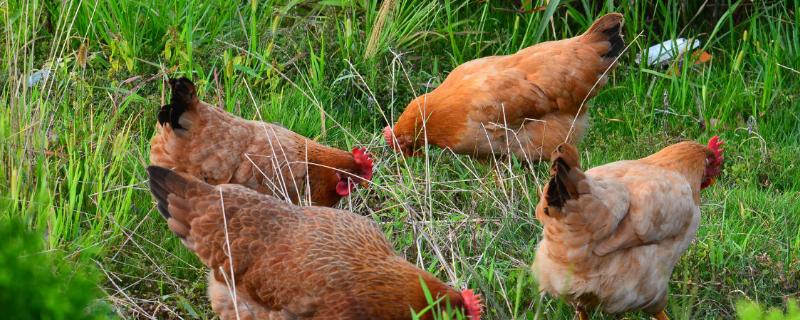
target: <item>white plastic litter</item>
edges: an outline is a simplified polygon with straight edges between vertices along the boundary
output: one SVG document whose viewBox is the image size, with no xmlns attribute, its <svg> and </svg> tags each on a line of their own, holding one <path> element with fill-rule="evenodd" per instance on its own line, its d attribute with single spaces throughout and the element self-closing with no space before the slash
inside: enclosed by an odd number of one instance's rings
<svg viewBox="0 0 800 320">
<path fill-rule="evenodd" d="M 653 46 L 647 49 L 647 65 L 650 66 L 658 64 L 663 64 L 668 62 L 688 51 L 692 50 L 700 46 L 701 42 L 697 39 L 693 39 L 690 43 L 686 38 L 677 38 L 679 39 L 669 40 Z M 641 59 L 642 53 L 639 53 L 634 61 L 638 64 L 641 64 Z"/>
<path fill-rule="evenodd" d="M 31 87 L 43 80 L 47 80 L 52 72 L 48 69 L 43 69 L 38 71 L 37 71 L 30 75 L 28 79 L 28 86 Z"/>
</svg>

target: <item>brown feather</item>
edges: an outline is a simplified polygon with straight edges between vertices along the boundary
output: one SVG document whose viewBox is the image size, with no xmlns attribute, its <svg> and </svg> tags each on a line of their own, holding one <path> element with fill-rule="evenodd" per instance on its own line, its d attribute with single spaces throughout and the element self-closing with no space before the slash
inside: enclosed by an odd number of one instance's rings
<svg viewBox="0 0 800 320">
<path fill-rule="evenodd" d="M 391 139 L 391 134 L 385 134 L 388 143 L 407 154 L 415 154 L 425 143 L 451 149 L 455 152 L 483 157 L 499 154 L 513 154 L 521 158 L 533 160 L 547 159 L 555 147 L 564 142 L 577 144 L 585 130 L 587 120 L 584 102 L 595 95 L 606 84 L 606 73 L 614 66 L 616 55 L 620 54 L 622 17 L 618 14 L 609 14 L 599 19 L 590 30 L 582 35 L 565 40 L 545 42 L 523 49 L 512 55 L 487 57 L 470 61 L 459 66 L 451 72 L 441 85 L 431 92 L 416 98 L 407 107 L 390 130 L 397 139 L 397 146 Z"/>
<path fill-rule="evenodd" d="M 150 163 L 190 174 L 211 184 L 240 184 L 259 192 L 280 197 L 297 203 L 303 198 L 310 198 L 312 204 L 330 206 L 337 204 L 341 197 L 335 190 L 340 176 L 360 176 L 362 170 L 351 153 L 322 145 L 278 125 L 242 119 L 198 100 L 194 86 L 189 79 L 172 80 L 173 96 L 171 104 L 162 108 L 162 113 L 169 113 L 170 117 L 160 114 L 156 134 L 151 140 Z M 164 119 L 171 117 L 178 112 L 178 118 L 161 123 Z"/>
<path fill-rule="evenodd" d="M 397 256 L 382 232 L 372 220 L 349 212 L 323 207 L 298 207 L 238 185 L 225 184 L 214 187 L 200 181 L 164 168 L 150 167 L 152 191 L 159 204 L 165 200 L 171 229 L 185 237 L 184 241 L 212 271 L 209 277 L 209 295 L 215 312 L 223 319 L 235 319 L 236 310 L 247 318 L 283 317 L 293 319 L 407 319 L 411 317 L 410 310 L 421 310 L 428 306 L 420 284 L 421 278 L 434 296 L 448 298 L 452 306 L 461 307 L 463 302 L 459 293 L 433 276 Z M 225 283 L 236 283 L 237 300 L 235 304 L 229 286 Z M 432 319 L 430 311 L 423 319 Z M 179 228 L 173 227 L 173 221 L 180 224 Z"/>
</svg>

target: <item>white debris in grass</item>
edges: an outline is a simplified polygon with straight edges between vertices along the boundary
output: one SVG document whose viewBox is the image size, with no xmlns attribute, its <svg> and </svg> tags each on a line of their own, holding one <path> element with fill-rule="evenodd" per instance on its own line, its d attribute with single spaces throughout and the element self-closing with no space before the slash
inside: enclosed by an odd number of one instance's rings
<svg viewBox="0 0 800 320">
<path fill-rule="evenodd" d="M 648 66 L 664 64 L 682 55 L 686 52 L 694 49 L 700 46 L 701 42 L 697 39 L 693 39 L 690 41 L 684 38 L 680 38 L 672 40 L 668 40 L 656 45 L 652 46 L 646 50 L 647 54 L 647 64 Z M 641 64 L 641 59 L 643 52 L 638 54 L 635 60 L 636 64 Z"/>
</svg>

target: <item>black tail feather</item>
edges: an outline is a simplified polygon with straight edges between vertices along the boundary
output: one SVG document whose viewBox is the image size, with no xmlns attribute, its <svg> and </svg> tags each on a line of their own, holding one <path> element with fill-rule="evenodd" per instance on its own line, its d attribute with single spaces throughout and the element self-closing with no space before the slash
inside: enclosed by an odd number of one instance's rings
<svg viewBox="0 0 800 320">
<path fill-rule="evenodd" d="M 168 197 L 171 193 L 183 197 L 188 189 L 190 188 L 190 181 L 185 177 L 172 170 L 163 167 L 155 166 L 149 166 L 147 169 L 149 177 L 149 184 L 151 192 L 158 203 L 158 210 L 167 220 L 171 216 L 168 210 Z"/>
<path fill-rule="evenodd" d="M 622 14 L 618 13 L 609 13 L 597 19 L 583 36 L 586 41 L 595 42 L 608 41 L 610 44 L 608 51 L 602 54 L 602 57 L 607 58 L 616 58 L 621 54 L 625 46 L 622 33 L 622 27 L 624 23 L 624 18 Z"/>
<path fill-rule="evenodd" d="M 622 36 L 621 24 L 617 24 L 609 28 L 602 32 L 608 36 L 608 40 L 611 44 L 609 51 L 602 57 L 609 58 L 615 58 L 619 56 L 622 52 L 625 46 Z"/>
<path fill-rule="evenodd" d="M 546 198 L 548 206 L 559 208 L 563 207 L 567 200 L 573 199 L 573 192 L 570 191 L 569 184 L 567 178 L 570 168 L 563 159 L 559 158 L 553 162 L 553 168 L 556 173 L 552 175 L 548 185 L 549 185 L 547 192 Z"/>
<path fill-rule="evenodd" d="M 184 77 L 177 79 L 170 79 L 169 82 L 172 94 L 170 104 L 162 106 L 158 114 L 158 122 L 162 125 L 168 122 L 173 129 L 185 129 L 180 125 L 179 121 L 184 112 L 194 107 L 198 102 L 195 86 L 190 80 Z"/>
<path fill-rule="evenodd" d="M 577 148 L 569 144 L 561 144 L 555 149 L 551 155 L 552 162 L 551 171 L 551 178 L 548 184 L 547 191 L 545 197 L 548 207 L 559 211 L 569 199 L 577 199 L 579 196 L 577 188 L 577 179 L 581 179 L 582 175 L 574 175 L 574 170 L 580 170 L 579 157 Z M 546 212 L 552 211 L 548 209 Z"/>
<path fill-rule="evenodd" d="M 170 118 L 171 105 L 167 103 L 167 105 L 162 106 L 158 114 L 158 123 L 163 126 L 165 123 L 169 122 Z"/>
<path fill-rule="evenodd" d="M 151 193 L 157 201 L 157 207 L 159 211 L 166 220 L 170 217 L 168 209 L 168 196 L 170 193 L 165 187 L 165 180 L 168 179 L 168 175 L 173 171 L 162 167 L 154 166 L 149 166 L 147 170 L 150 178 L 149 181 L 149 185 Z"/>
<path fill-rule="evenodd" d="M 171 217 L 169 213 L 168 206 L 169 205 L 165 202 L 158 202 L 157 207 L 157 208 L 159 212 L 165 219 L 169 219 Z"/>
</svg>

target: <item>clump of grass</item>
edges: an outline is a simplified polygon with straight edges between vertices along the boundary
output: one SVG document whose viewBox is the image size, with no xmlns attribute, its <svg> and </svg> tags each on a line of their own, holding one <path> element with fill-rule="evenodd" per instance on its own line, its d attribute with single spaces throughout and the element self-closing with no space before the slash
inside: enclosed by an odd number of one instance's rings
<svg viewBox="0 0 800 320">
<path fill-rule="evenodd" d="M 11 319 L 106 319 L 111 315 L 109 306 L 97 300 L 103 296 L 99 286 L 100 276 L 89 259 L 74 262 L 69 259 L 64 260 L 64 255 L 57 251 L 43 251 L 43 245 L 40 234 L 29 231 L 26 226 L 16 219 L 0 218 L 0 271 L 0 303 L 3 307 L 4 317 Z"/>
<path fill-rule="evenodd" d="M 769 310 L 765 310 L 763 306 L 753 301 L 741 301 L 737 303 L 738 319 L 743 320 L 796 320 L 800 319 L 800 305 L 794 300 L 789 300 L 786 305 L 786 312 L 778 308 L 770 308 Z"/>
</svg>

